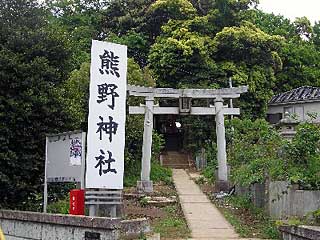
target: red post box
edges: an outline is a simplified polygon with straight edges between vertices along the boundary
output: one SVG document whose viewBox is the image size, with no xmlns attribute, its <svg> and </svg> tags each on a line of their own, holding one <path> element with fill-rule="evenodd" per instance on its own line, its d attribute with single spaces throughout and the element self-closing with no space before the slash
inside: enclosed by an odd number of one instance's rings
<svg viewBox="0 0 320 240">
<path fill-rule="evenodd" d="M 74 190 L 70 190 L 70 200 L 69 213 L 73 215 L 84 215 L 84 209 L 85 195 L 85 191 L 82 189 L 72 189 Z"/>
</svg>

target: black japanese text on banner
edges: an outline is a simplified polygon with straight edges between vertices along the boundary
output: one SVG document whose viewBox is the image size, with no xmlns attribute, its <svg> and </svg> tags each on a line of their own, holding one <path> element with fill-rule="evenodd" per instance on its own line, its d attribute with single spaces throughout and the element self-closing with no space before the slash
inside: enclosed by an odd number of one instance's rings
<svg viewBox="0 0 320 240">
<path fill-rule="evenodd" d="M 123 188 L 124 155 L 125 135 L 126 98 L 127 46 L 93 40 L 92 42 L 91 57 L 90 84 L 89 112 L 88 125 L 88 143 L 86 164 L 86 188 L 98 188 L 119 189 Z"/>
</svg>

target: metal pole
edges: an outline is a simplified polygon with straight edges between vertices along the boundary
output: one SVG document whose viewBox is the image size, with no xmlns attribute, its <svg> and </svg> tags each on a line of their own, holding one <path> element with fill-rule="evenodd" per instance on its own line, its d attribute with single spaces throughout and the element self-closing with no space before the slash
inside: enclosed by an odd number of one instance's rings
<svg viewBox="0 0 320 240">
<path fill-rule="evenodd" d="M 110 217 L 112 218 L 116 218 L 117 217 L 116 206 L 117 205 L 111 205 L 110 208 Z"/>
<path fill-rule="evenodd" d="M 96 206 L 92 204 L 90 205 L 89 206 L 89 216 L 96 216 Z"/>
<path fill-rule="evenodd" d="M 47 179 L 47 172 L 48 156 L 48 143 L 49 139 L 50 138 L 46 137 L 46 142 L 45 159 L 45 169 L 44 184 L 44 188 L 43 205 L 43 212 L 46 213 L 47 211 L 48 196 Z"/>
<path fill-rule="evenodd" d="M 86 138 L 86 132 L 82 132 L 82 150 L 81 157 L 82 155 L 81 164 L 81 171 L 80 184 L 80 188 L 83 189 L 85 188 L 85 167 L 86 165 L 85 158 Z"/>
</svg>

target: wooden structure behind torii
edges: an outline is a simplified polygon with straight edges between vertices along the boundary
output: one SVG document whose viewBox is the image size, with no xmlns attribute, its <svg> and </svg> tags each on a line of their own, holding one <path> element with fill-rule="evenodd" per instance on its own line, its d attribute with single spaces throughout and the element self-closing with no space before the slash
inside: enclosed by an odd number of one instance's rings
<svg viewBox="0 0 320 240">
<path fill-rule="evenodd" d="M 218 174 L 219 185 L 221 190 L 225 190 L 223 186 L 227 186 L 228 178 L 227 168 L 226 149 L 225 131 L 224 120 L 224 115 L 240 115 L 240 108 L 229 108 L 223 105 L 224 99 L 230 99 L 239 98 L 241 94 L 247 92 L 248 88 L 247 86 L 243 86 L 230 88 L 216 89 L 183 89 L 161 88 L 154 88 L 128 85 L 127 89 L 130 96 L 145 97 L 145 105 L 137 106 L 129 106 L 129 114 L 145 114 L 142 154 L 141 179 L 137 185 L 139 191 L 148 192 L 153 192 L 153 185 L 151 180 L 150 182 L 151 158 L 152 137 L 153 123 L 153 114 L 172 114 L 195 115 L 215 115 L 216 126 L 217 144 Z M 174 98 L 179 99 L 179 107 L 159 107 L 158 105 L 154 105 L 154 98 Z M 193 107 L 191 103 L 191 99 L 214 99 L 214 106 L 204 107 Z"/>
</svg>

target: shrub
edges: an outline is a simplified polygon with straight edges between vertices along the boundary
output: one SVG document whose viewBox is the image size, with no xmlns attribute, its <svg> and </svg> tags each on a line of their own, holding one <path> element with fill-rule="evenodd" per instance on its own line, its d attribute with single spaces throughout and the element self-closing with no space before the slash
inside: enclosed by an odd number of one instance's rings
<svg viewBox="0 0 320 240">
<path fill-rule="evenodd" d="M 320 189 L 320 150 L 319 152 L 320 144 L 320 126 L 310 123 L 304 123 L 299 125 L 297 132 L 292 141 L 292 142 L 287 144 L 285 148 L 285 152 L 284 156 L 286 161 L 286 166 L 288 174 L 288 179 L 293 183 L 298 183 L 302 189 Z"/>
<path fill-rule="evenodd" d="M 300 124 L 292 141 L 288 142 L 282 139 L 273 127 L 268 124 L 265 120 L 255 120 L 257 121 L 235 119 L 227 123 L 227 136 L 230 143 L 228 151 L 229 163 L 231 166 L 231 179 L 244 187 L 257 182 L 262 183 L 268 178 L 275 180 L 284 180 L 299 184 L 302 189 L 320 189 L 320 126 L 315 124 L 307 123 Z"/>
<path fill-rule="evenodd" d="M 161 181 L 167 184 L 172 184 L 172 170 L 168 168 L 166 168 L 162 166 L 157 162 L 153 161 L 151 167 L 151 179 L 152 181 L 157 182 Z"/>
<path fill-rule="evenodd" d="M 257 121 L 235 119 L 227 123 L 228 128 L 227 131 L 227 136 L 230 143 L 228 151 L 229 163 L 231 166 L 231 177 L 233 181 L 243 186 L 247 186 L 256 182 L 264 182 L 267 176 L 271 175 L 271 177 L 277 176 L 282 176 L 284 171 L 283 164 L 278 154 L 283 142 L 277 132 L 264 120 L 255 120 Z"/>
<path fill-rule="evenodd" d="M 55 202 L 48 204 L 47 208 L 47 212 L 50 213 L 68 214 L 69 212 L 69 198 L 64 198 L 66 199 L 59 200 Z"/>
<path fill-rule="evenodd" d="M 316 221 L 316 222 L 320 224 L 320 209 L 317 210 L 312 213 L 312 214 Z"/>
</svg>

